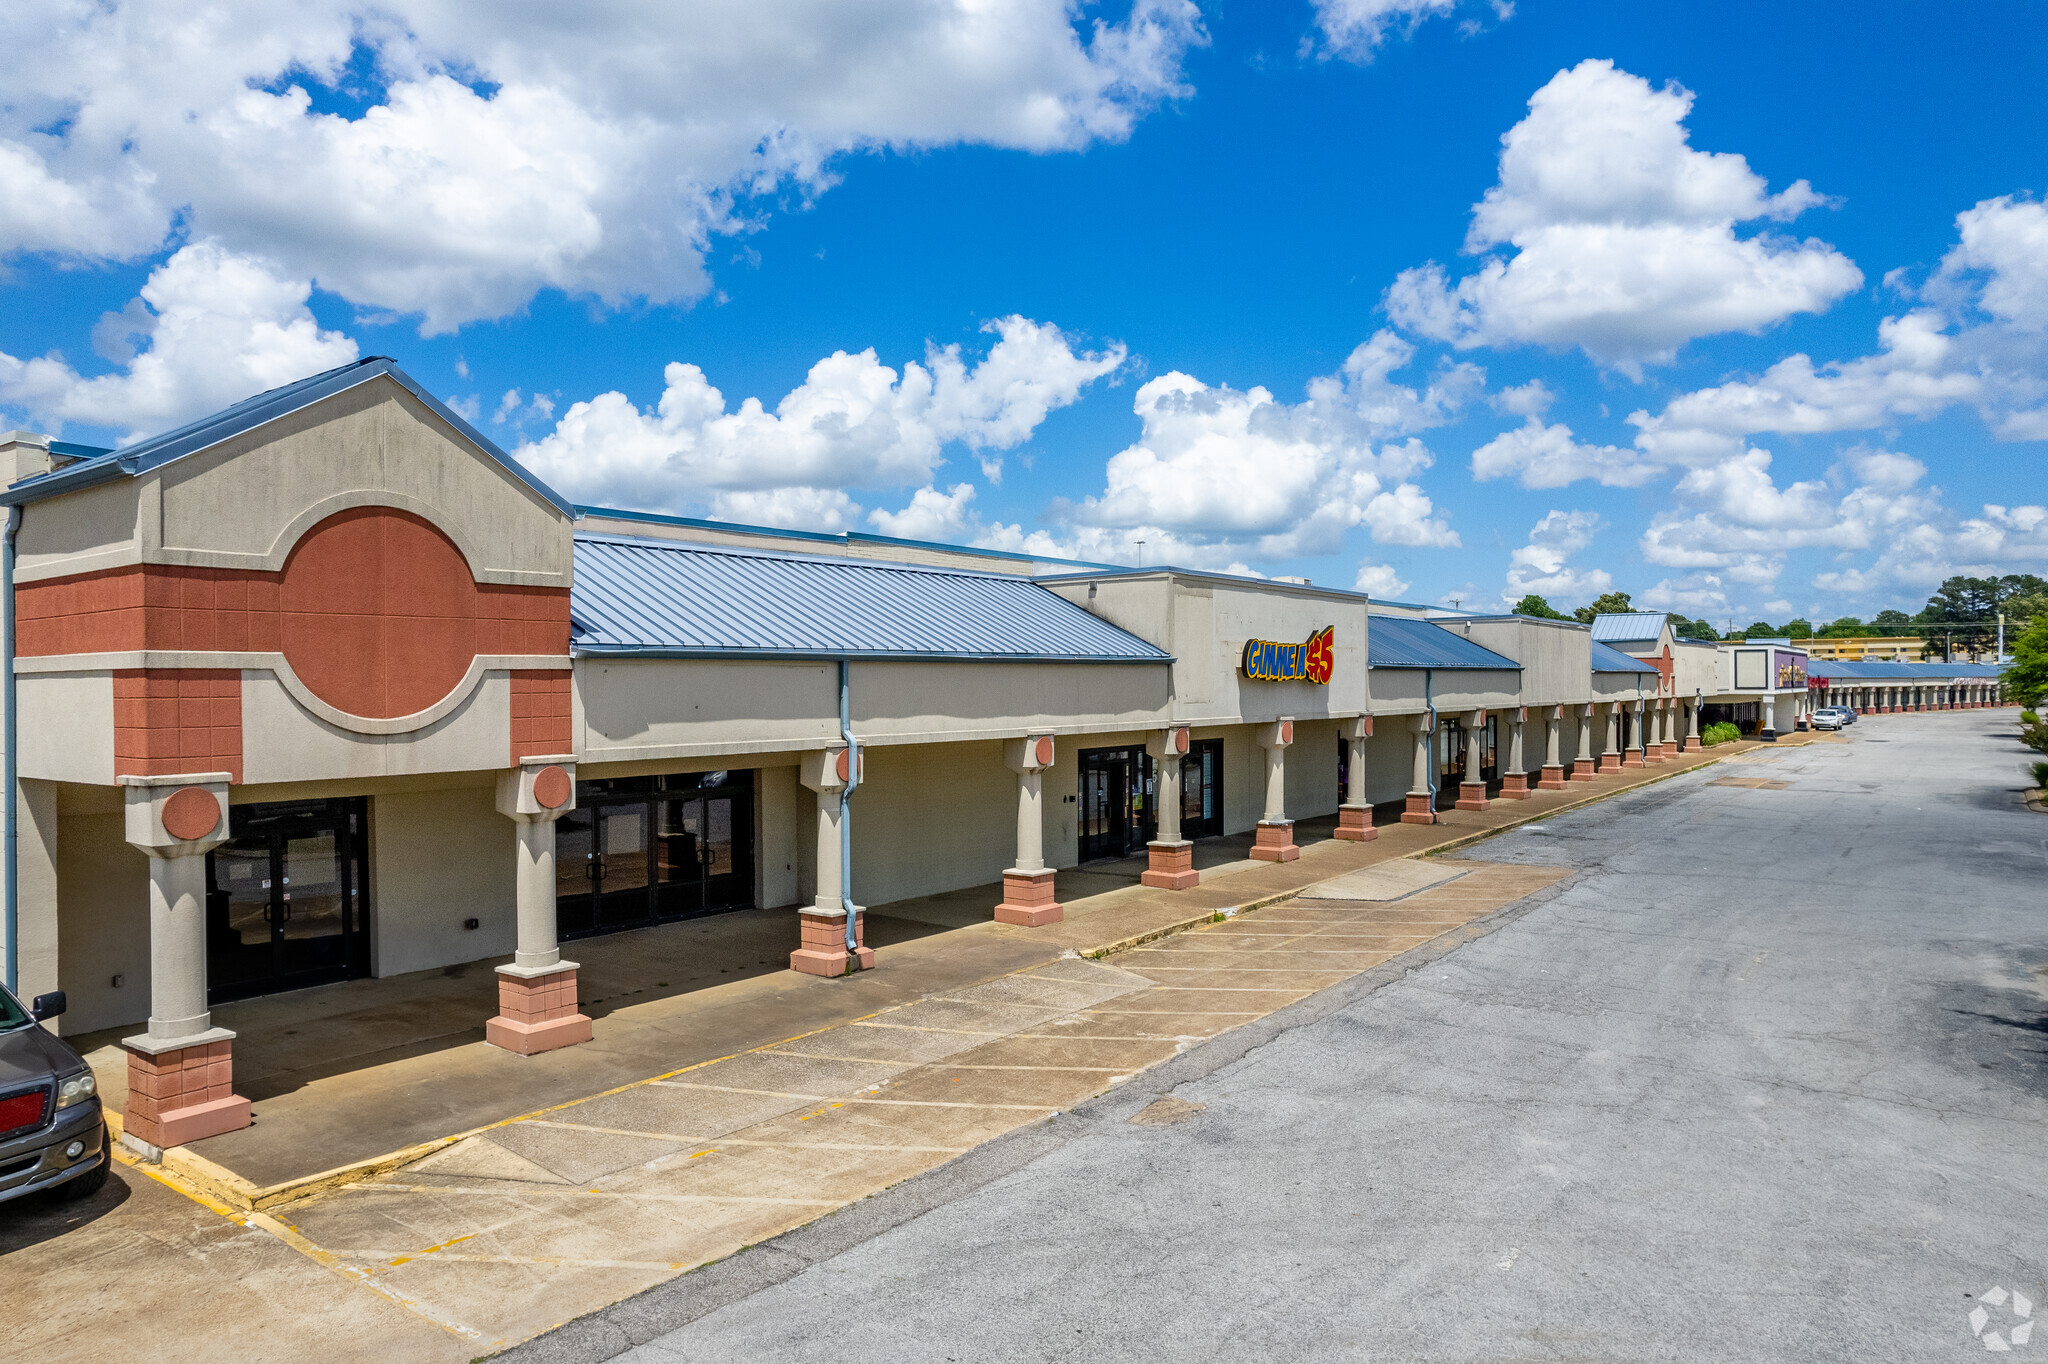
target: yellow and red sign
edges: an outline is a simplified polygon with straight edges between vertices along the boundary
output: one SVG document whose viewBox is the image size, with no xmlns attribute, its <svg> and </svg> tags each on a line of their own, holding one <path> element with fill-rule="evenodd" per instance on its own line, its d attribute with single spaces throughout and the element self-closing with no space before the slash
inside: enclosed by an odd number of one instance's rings
<svg viewBox="0 0 2048 1364">
<path fill-rule="evenodd" d="M 1247 679 L 1277 681 L 1304 680 L 1320 685 L 1328 684 L 1333 670 L 1333 627 L 1327 627 L 1311 635 L 1304 643 L 1292 644 L 1250 639 L 1246 642 L 1241 669 Z"/>
</svg>

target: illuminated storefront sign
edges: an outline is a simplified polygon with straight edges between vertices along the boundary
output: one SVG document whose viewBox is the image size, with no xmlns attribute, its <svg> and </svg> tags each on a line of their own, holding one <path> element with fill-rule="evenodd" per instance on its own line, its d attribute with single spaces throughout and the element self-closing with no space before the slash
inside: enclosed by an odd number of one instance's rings
<svg viewBox="0 0 2048 1364">
<path fill-rule="evenodd" d="M 1333 627 L 1326 627 L 1298 645 L 1252 639 L 1246 642 L 1241 669 L 1247 679 L 1280 681 L 1305 680 L 1321 685 L 1329 683 L 1333 665 Z"/>
</svg>

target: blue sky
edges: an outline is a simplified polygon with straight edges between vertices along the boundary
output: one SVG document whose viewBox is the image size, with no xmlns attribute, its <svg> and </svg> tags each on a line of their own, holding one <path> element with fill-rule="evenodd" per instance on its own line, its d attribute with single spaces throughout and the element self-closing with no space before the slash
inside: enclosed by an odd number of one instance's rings
<svg viewBox="0 0 2048 1364">
<path fill-rule="evenodd" d="M 518 10 L 483 32 L 461 7 L 424 0 L 379 9 L 61 5 L 20 30 L 1 119 L 0 411 L 11 423 L 114 444 L 357 354 L 388 354 L 580 500 L 1104 558 L 1248 568 L 1418 600 L 1495 605 L 1533 589 L 1572 605 L 1609 586 L 1718 622 L 1913 609 L 1947 572 L 2048 572 L 2048 379 L 2048 171 L 2040 138 L 2048 27 L 2030 6 L 1643 6 L 1395 0 L 1263 4 L 985 5 L 964 25 L 945 3 L 671 7 L 616 0 L 573 31 Z"/>
</svg>

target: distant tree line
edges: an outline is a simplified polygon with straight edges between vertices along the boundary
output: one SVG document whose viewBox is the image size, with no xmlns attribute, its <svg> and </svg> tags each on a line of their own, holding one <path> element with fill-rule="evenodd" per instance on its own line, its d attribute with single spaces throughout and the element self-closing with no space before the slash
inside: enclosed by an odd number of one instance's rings
<svg viewBox="0 0 2048 1364">
<path fill-rule="evenodd" d="M 1998 615 L 2005 615 L 2007 647 L 2013 650 L 2019 637 L 2038 625 L 2048 634 L 2048 581 L 2034 574 L 2009 574 L 1998 577 L 1951 576 L 1942 583 L 1921 611 L 1911 615 L 1896 609 L 1880 611 L 1868 622 L 1849 615 L 1818 626 L 1803 617 L 1776 624 L 1762 619 L 1724 635 L 1708 620 L 1688 618 L 1681 613 L 1666 613 L 1677 637 L 1706 641 L 1747 638 L 1835 638 L 1881 636 L 1925 637 L 1924 657 L 1943 658 L 1966 652 L 1990 652 L 1996 644 Z M 1609 592 L 1569 614 L 1555 609 L 1541 594 L 1528 594 L 1513 608 L 1518 615 L 1591 623 L 1597 615 L 1635 612 L 1628 592 Z"/>
</svg>

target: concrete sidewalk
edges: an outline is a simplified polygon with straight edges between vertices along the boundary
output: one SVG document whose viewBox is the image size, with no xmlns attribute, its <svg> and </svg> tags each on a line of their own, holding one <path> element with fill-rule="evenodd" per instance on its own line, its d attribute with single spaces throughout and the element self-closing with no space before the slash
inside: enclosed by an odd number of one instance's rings
<svg viewBox="0 0 2048 1364">
<path fill-rule="evenodd" d="M 879 969 L 838 980 L 819 980 L 785 968 L 797 929 L 788 911 L 749 911 L 577 942 L 584 1010 L 595 1020 L 592 1043 L 535 1057 L 518 1057 L 482 1042 L 482 1024 L 496 1006 L 490 963 L 324 987 L 221 1006 L 215 1020 L 237 1031 L 237 1089 L 256 1101 L 254 1126 L 170 1152 L 168 1167 L 235 1208 L 278 1207 L 309 1193 L 404 1164 L 490 1125 L 1051 962 L 1069 954 L 1096 958 L 1284 896 L 1363 866 L 1458 845 L 1502 828 L 1764 746 L 1741 742 L 1644 768 L 1628 768 L 1524 800 L 1499 800 L 1486 812 L 1443 810 L 1436 825 L 1390 824 L 1365 844 L 1334 840 L 1328 818 L 1297 825 L 1302 858 L 1282 865 L 1247 861 L 1248 837 L 1206 841 L 1203 884 L 1177 893 L 1138 885 L 1141 859 L 1061 871 L 1057 882 L 1067 918 L 1037 930 L 997 924 L 986 917 L 1001 895 L 997 884 L 869 909 Z M 125 1061 L 110 1034 L 74 1039 L 91 1057 L 112 1110 L 125 1102 Z"/>
</svg>

